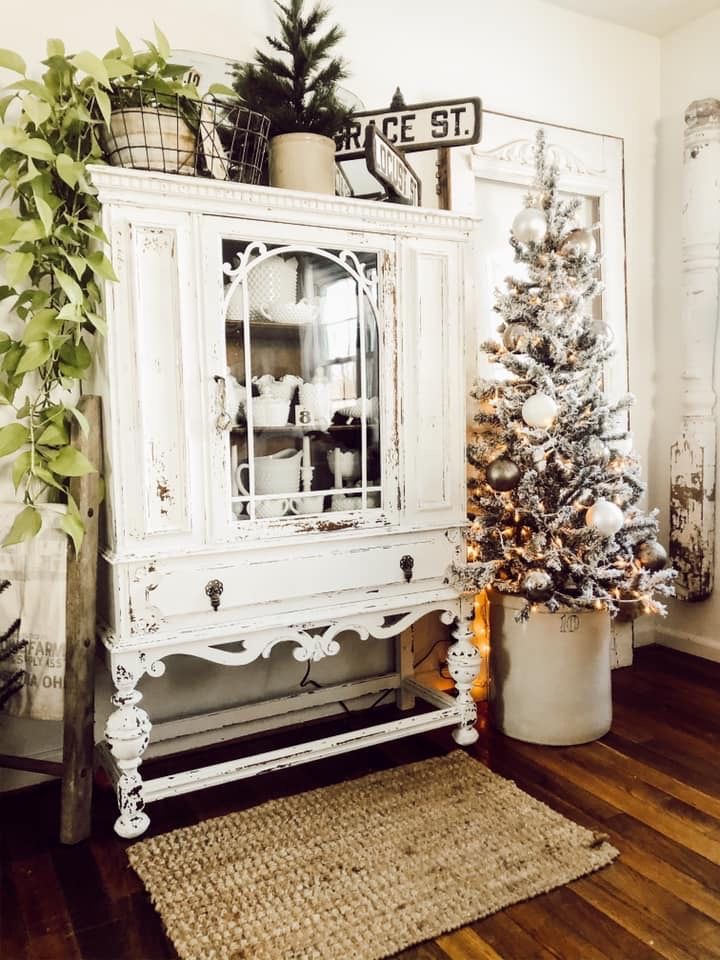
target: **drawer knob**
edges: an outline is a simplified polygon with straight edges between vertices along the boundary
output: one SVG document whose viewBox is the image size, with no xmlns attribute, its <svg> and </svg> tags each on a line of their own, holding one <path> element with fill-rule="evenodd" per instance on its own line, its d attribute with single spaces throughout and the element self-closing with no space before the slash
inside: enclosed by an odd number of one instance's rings
<svg viewBox="0 0 720 960">
<path fill-rule="evenodd" d="M 413 576 L 414 560 L 412 556 L 408 555 L 404 555 L 400 561 L 400 567 L 404 575 L 406 582 L 410 582 Z"/>
<path fill-rule="evenodd" d="M 223 592 L 224 587 L 222 582 L 217 579 L 213 579 L 206 584 L 205 589 L 206 594 L 210 600 L 211 606 L 214 611 L 218 611 L 220 604 L 220 598 Z"/>
</svg>

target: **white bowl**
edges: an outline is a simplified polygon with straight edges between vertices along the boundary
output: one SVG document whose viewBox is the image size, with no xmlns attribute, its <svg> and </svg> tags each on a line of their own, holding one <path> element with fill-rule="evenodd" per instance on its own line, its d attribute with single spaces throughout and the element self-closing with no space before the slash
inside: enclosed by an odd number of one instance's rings
<svg viewBox="0 0 720 960">
<path fill-rule="evenodd" d="M 296 303 L 275 301 L 261 308 L 262 315 L 271 322 L 302 325 L 312 322 L 318 314 L 318 307 L 303 299 Z"/>
<path fill-rule="evenodd" d="M 257 519 L 277 518 L 285 515 L 287 511 L 289 502 L 287 499 L 262 502 L 256 502 L 255 507 L 255 515 Z"/>
<path fill-rule="evenodd" d="M 358 451 L 342 451 L 336 448 L 327 451 L 327 462 L 330 470 L 334 476 L 336 456 L 336 450 L 339 461 L 339 466 L 341 475 L 343 479 L 360 476 L 360 455 Z"/>
<path fill-rule="evenodd" d="M 266 426 L 279 426 L 288 423 L 289 405 L 289 400 L 276 398 L 271 396 L 252 397 L 252 412 L 254 425 L 259 427 Z"/>
</svg>

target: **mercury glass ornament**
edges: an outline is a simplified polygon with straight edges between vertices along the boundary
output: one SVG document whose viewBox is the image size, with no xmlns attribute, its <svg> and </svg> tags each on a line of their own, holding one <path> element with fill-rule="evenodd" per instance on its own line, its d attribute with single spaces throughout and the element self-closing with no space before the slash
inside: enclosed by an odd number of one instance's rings
<svg viewBox="0 0 720 960">
<path fill-rule="evenodd" d="M 523 578 L 521 582 L 521 588 L 523 593 L 531 602 L 539 603 L 549 600 L 554 591 L 554 584 L 551 576 L 544 570 L 536 569 L 528 572 Z"/>
<path fill-rule="evenodd" d="M 502 337 L 503 345 L 510 351 L 519 350 L 523 351 L 526 350 L 530 337 L 530 330 L 525 324 L 519 323 L 510 323 L 503 332 Z"/>
<path fill-rule="evenodd" d="M 533 207 L 527 207 L 520 211 L 514 218 L 511 229 L 513 237 L 521 243 L 541 243 L 544 239 L 547 232 L 547 219 L 542 211 Z"/>
<path fill-rule="evenodd" d="M 638 544 L 635 550 L 635 556 L 642 566 L 651 572 L 655 572 L 664 569 L 667 563 L 668 557 L 665 549 L 656 539 L 649 539 Z"/>
<path fill-rule="evenodd" d="M 622 528 L 624 521 L 624 515 L 622 511 L 616 504 L 601 498 L 594 503 L 586 512 L 586 525 L 593 527 L 602 535 L 606 537 L 612 536 Z"/>
<path fill-rule="evenodd" d="M 594 463 L 597 463 L 603 466 L 609 462 L 610 456 L 610 451 L 607 445 L 597 436 L 591 436 L 587 443 L 586 450 L 589 460 Z"/>
<path fill-rule="evenodd" d="M 583 255 L 592 256 L 596 253 L 596 243 L 591 230 L 577 229 L 570 232 L 564 242 L 561 248 L 561 253 L 565 255 L 579 256 Z"/>
<path fill-rule="evenodd" d="M 614 339 L 614 331 L 606 321 L 599 319 L 597 320 L 593 320 L 590 324 L 590 333 L 597 339 L 603 339 L 609 343 L 611 343 Z"/>
<path fill-rule="evenodd" d="M 512 490 L 518 485 L 521 475 L 520 470 L 516 464 L 508 458 L 502 457 L 498 457 L 487 466 L 486 471 L 486 479 L 488 484 L 495 490 L 499 492 L 506 492 Z"/>
<path fill-rule="evenodd" d="M 539 428 L 549 428 L 553 423 L 557 417 L 558 409 L 556 402 L 552 397 L 541 393 L 536 393 L 527 399 L 523 405 L 522 410 L 522 415 L 523 419 L 529 426 Z"/>
</svg>

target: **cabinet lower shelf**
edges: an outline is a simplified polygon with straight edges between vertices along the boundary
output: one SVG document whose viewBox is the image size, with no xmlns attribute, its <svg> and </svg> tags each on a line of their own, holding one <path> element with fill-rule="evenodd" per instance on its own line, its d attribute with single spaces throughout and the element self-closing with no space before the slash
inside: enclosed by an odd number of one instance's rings
<svg viewBox="0 0 720 960">
<path fill-rule="evenodd" d="M 143 793 L 145 803 L 183 794 L 325 758 L 339 755 L 363 747 L 375 745 L 407 736 L 461 723 L 463 719 L 463 711 L 456 697 L 428 687 L 412 679 L 402 681 L 400 689 L 410 697 L 419 699 L 431 709 L 425 711 L 354 730 L 248 756 L 143 781 Z M 97 748 L 98 760 L 115 785 L 120 778 L 121 772 L 106 741 L 102 741 Z"/>
</svg>

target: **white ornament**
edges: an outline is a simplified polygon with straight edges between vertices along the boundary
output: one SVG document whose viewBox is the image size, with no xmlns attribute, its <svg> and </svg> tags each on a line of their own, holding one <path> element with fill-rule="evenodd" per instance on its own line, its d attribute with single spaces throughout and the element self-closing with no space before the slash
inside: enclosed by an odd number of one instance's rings
<svg viewBox="0 0 720 960">
<path fill-rule="evenodd" d="M 632 435 L 628 433 L 626 437 L 608 441 L 608 445 L 610 449 L 619 454 L 625 456 L 629 455 L 632 451 L 633 447 L 633 439 Z"/>
<path fill-rule="evenodd" d="M 549 428 L 553 423 L 557 416 L 558 410 L 557 404 L 553 398 L 545 394 L 537 393 L 528 398 L 523 405 L 522 410 L 522 416 L 524 420 L 529 426 L 539 428 Z"/>
<path fill-rule="evenodd" d="M 520 211 L 514 218 L 511 229 L 512 234 L 517 241 L 524 243 L 541 243 L 547 232 L 547 221 L 543 212 L 533 207 L 527 207 Z"/>
<path fill-rule="evenodd" d="M 593 527 L 601 534 L 606 537 L 610 537 L 620 530 L 624 522 L 624 515 L 621 509 L 615 504 L 604 499 L 600 499 L 586 511 L 586 524 Z"/>
<path fill-rule="evenodd" d="M 614 331 L 607 322 L 601 319 L 593 320 L 590 324 L 590 332 L 598 339 L 603 339 L 610 343 L 614 340 Z"/>
</svg>

